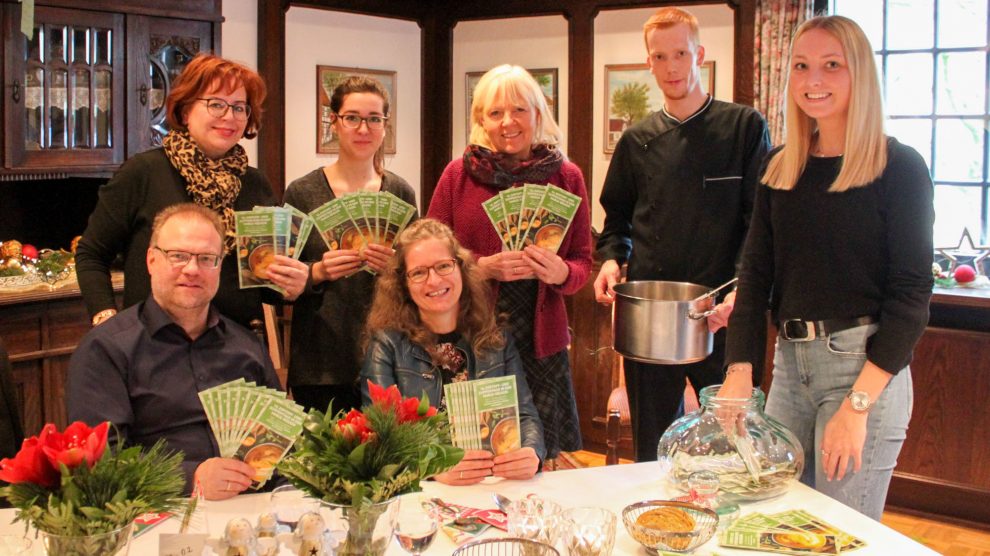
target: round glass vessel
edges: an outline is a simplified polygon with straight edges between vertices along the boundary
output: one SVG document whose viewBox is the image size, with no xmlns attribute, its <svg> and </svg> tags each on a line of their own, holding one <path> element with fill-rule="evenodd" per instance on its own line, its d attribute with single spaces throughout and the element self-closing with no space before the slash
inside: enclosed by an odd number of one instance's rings
<svg viewBox="0 0 990 556">
<path fill-rule="evenodd" d="M 725 500 L 748 501 L 770 498 L 784 493 L 790 481 L 800 476 L 804 466 L 804 453 L 799 441 L 789 430 L 763 412 L 765 397 L 761 389 L 755 388 L 750 399 L 716 399 L 720 385 L 712 385 L 700 391 L 700 409 L 677 420 L 665 431 L 658 444 L 658 461 L 672 486 L 684 492 L 690 491 L 689 476 L 701 471 L 714 473 L 718 478 L 719 497 Z"/>
</svg>

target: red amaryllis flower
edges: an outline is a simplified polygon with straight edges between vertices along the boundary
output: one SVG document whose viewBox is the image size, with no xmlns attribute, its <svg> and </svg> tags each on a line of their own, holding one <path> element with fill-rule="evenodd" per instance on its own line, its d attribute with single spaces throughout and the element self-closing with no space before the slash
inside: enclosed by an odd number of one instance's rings
<svg viewBox="0 0 990 556">
<path fill-rule="evenodd" d="M 62 432 L 53 431 L 42 444 L 42 449 L 54 468 L 58 469 L 59 463 L 66 465 L 69 469 L 73 469 L 85 461 L 90 468 L 100 459 L 106 447 L 109 422 L 104 422 L 92 428 L 78 420 L 70 425 Z"/>
<path fill-rule="evenodd" d="M 383 404 L 387 407 L 398 407 L 402 398 L 401 394 L 398 389 L 397 385 L 390 385 L 387 389 L 368 380 L 369 394 L 373 404 Z"/>
<path fill-rule="evenodd" d="M 352 409 L 345 417 L 338 421 L 337 425 L 343 436 L 346 440 L 351 441 L 358 440 L 360 444 L 366 442 L 373 432 L 369 427 L 366 417 L 360 411 Z"/>
<path fill-rule="evenodd" d="M 417 421 L 425 417 L 436 415 L 437 409 L 429 405 L 429 400 L 425 395 L 420 399 L 410 397 L 403 399 L 396 385 L 391 385 L 386 389 L 368 380 L 369 394 L 374 404 L 382 404 L 386 407 L 394 408 L 399 423 L 412 422 Z"/>
<path fill-rule="evenodd" d="M 54 424 L 46 424 L 39 436 L 31 437 L 23 441 L 22 448 L 13 459 L 5 458 L 0 462 L 0 479 L 12 484 L 27 482 L 36 484 L 50 489 L 58 483 L 60 472 L 51 463 L 43 452 L 42 445 L 50 434 L 56 431 Z"/>
</svg>

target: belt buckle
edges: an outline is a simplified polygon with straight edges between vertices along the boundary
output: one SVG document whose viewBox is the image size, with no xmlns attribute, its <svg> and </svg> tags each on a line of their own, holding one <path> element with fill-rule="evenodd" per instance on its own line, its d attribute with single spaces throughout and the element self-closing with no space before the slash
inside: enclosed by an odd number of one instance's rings
<svg viewBox="0 0 990 556">
<path fill-rule="evenodd" d="M 812 322 L 795 319 L 791 319 L 783 322 L 781 328 L 781 335 L 785 340 L 795 342 L 805 342 L 814 340 L 816 337 L 816 333 L 814 325 Z"/>
</svg>

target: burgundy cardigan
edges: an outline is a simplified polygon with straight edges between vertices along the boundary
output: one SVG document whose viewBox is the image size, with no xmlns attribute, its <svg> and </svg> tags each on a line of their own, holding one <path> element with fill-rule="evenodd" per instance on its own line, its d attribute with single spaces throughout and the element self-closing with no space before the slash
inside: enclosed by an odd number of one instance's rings
<svg viewBox="0 0 990 556">
<path fill-rule="evenodd" d="M 590 211 L 585 184 L 580 168 L 568 161 L 564 161 L 559 172 L 549 178 L 548 182 L 581 197 L 581 205 L 558 251 L 570 270 L 567 280 L 560 285 L 539 284 L 534 327 L 535 356 L 543 358 L 565 349 L 570 341 L 567 317 L 563 296 L 574 294 L 586 283 L 592 268 L 592 247 L 590 229 Z M 448 164 L 435 189 L 427 216 L 442 221 L 451 227 L 460 242 L 478 257 L 493 255 L 502 251 L 502 242 L 481 206 L 483 202 L 498 194 L 497 188 L 475 182 L 464 169 L 463 159 L 459 158 Z M 493 281 L 496 296 L 500 283 Z"/>
</svg>

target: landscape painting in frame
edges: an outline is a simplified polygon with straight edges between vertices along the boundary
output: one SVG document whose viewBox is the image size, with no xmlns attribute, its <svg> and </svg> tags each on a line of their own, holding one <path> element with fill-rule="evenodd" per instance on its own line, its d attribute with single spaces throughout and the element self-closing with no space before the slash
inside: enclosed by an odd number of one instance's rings
<svg viewBox="0 0 990 556">
<path fill-rule="evenodd" d="M 339 141 L 333 133 L 331 126 L 331 116 L 330 101 L 334 88 L 344 79 L 352 75 L 358 75 L 375 79 L 382 83 L 389 96 L 389 111 L 384 142 L 385 154 L 396 154 L 396 146 L 397 99 L 396 95 L 397 85 L 397 72 L 392 71 L 317 65 L 317 154 L 335 154 L 339 152 Z"/>
<path fill-rule="evenodd" d="M 558 68 L 542 68 L 540 69 L 527 69 L 541 87 L 546 98 L 548 106 L 555 120 L 559 122 L 558 105 Z M 465 95 L 466 101 L 465 105 L 466 125 L 466 142 L 470 143 L 471 123 L 471 108 L 473 100 L 473 92 L 479 81 L 486 71 L 466 72 Z"/>
<path fill-rule="evenodd" d="M 640 64 L 605 65 L 605 113 L 603 149 L 605 153 L 613 153 L 618 140 L 626 129 L 662 108 L 664 100 L 662 92 L 657 85 L 654 77 L 650 72 L 647 63 Z M 709 93 L 714 92 L 715 76 L 714 60 L 703 64 L 701 70 L 701 80 Z"/>
</svg>

